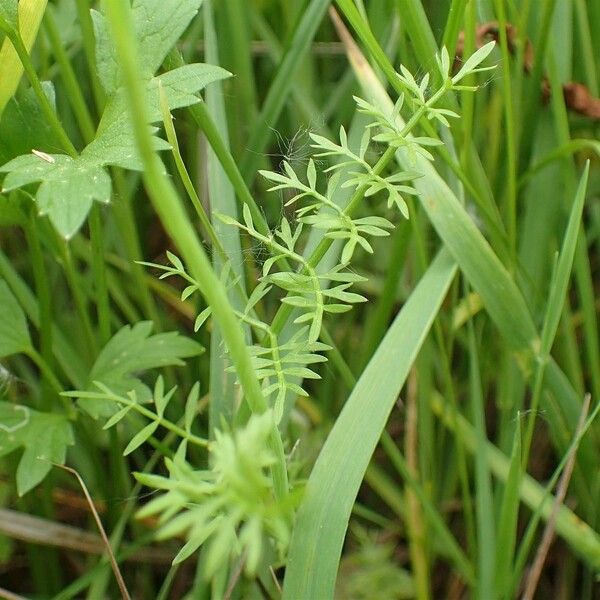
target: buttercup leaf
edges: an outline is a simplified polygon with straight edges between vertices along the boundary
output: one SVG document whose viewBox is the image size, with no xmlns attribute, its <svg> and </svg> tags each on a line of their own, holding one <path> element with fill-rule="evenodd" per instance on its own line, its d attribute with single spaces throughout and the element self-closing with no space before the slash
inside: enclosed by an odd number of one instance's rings
<svg viewBox="0 0 600 600">
<path fill-rule="evenodd" d="M 65 155 L 52 155 L 39 152 L 18 157 L 0 167 L 0 171 L 8 173 L 4 182 L 4 189 L 8 191 L 32 183 L 41 181 L 36 196 L 39 212 L 42 216 L 47 214 L 59 233 L 66 239 L 70 238 L 78 231 L 85 219 L 94 200 L 104 203 L 110 202 L 111 184 L 109 175 L 99 164 L 82 156 L 74 159 Z"/>
<path fill-rule="evenodd" d="M 199 344 L 174 332 L 151 335 L 152 323 L 147 321 L 122 328 L 103 348 L 90 371 L 88 389 L 97 389 L 92 384 L 96 381 L 106 385 L 115 392 L 124 394 L 133 389 L 143 398 L 151 399 L 151 391 L 134 375 L 147 370 L 172 365 L 184 365 L 183 359 L 200 354 L 204 350 Z M 98 400 L 80 397 L 79 404 L 94 417 L 101 415 L 109 417 L 115 412 L 114 402 L 107 400 Z"/>
<path fill-rule="evenodd" d="M 148 78 L 153 75 L 163 62 L 168 52 L 181 35 L 197 12 L 203 0 L 170 0 L 166 2 L 159 0 L 134 0 L 132 4 L 132 15 L 136 38 L 139 44 L 140 72 Z M 115 92 L 119 84 L 119 64 L 114 46 L 110 37 L 104 15 L 99 12 L 91 10 L 96 40 L 96 59 L 99 77 L 108 95 Z"/>
<path fill-rule="evenodd" d="M 22 446 L 24 451 L 17 468 L 16 478 L 18 494 L 22 496 L 40 483 L 52 467 L 52 463 L 63 464 L 65 460 L 67 447 L 74 443 L 72 428 L 67 418 L 63 415 L 39 412 L 24 406 L 4 402 L 0 402 L 0 457 L 8 454 Z"/>
</svg>

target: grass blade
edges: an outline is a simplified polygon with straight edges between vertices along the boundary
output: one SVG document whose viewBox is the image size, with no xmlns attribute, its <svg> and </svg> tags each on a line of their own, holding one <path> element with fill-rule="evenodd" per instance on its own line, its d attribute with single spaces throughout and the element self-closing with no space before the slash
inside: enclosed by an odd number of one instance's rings
<svg viewBox="0 0 600 600">
<path fill-rule="evenodd" d="M 270 87 L 247 145 L 248 149 L 241 162 L 240 169 L 245 180 L 250 184 L 255 176 L 260 161 L 273 127 L 279 116 L 294 83 L 294 75 L 302 59 L 306 54 L 331 0 L 311 0 L 310 4 L 305 8 L 300 21 L 296 27 L 288 48 L 281 62 L 276 75 Z"/>
<path fill-rule="evenodd" d="M 595 569 L 600 569 L 600 536 L 589 524 L 582 520 L 565 505 L 559 507 L 556 523 L 556 531 L 579 555 L 589 566 Z M 476 433 L 471 425 L 439 396 L 435 395 L 431 400 L 433 410 L 441 419 L 445 426 L 452 430 L 457 430 L 460 434 L 468 451 L 474 454 L 477 450 Z M 540 510 L 541 515 L 546 521 L 550 516 L 553 505 L 553 497 L 536 481 L 526 474 L 522 477 L 519 489 L 521 501 L 534 511 Z M 510 461 L 502 452 L 488 441 L 486 448 L 487 460 L 493 474 L 502 481 L 507 481 L 510 468 Z"/>
<path fill-rule="evenodd" d="M 221 352 L 222 338 L 219 328 L 215 327 L 212 332 L 211 339 L 210 368 L 210 388 L 211 392 L 209 408 L 210 430 L 222 426 L 222 418 L 228 423 L 232 422 L 235 412 L 235 374 L 226 372 L 230 360 Z M 207 174 L 211 213 L 220 213 L 237 219 L 235 192 L 216 155 L 212 148 L 207 148 Z M 243 278 L 244 262 L 242 255 L 239 230 L 228 227 L 219 219 L 213 218 L 212 225 L 230 262 L 235 275 L 240 277 L 240 284 L 244 290 Z M 221 83 L 216 82 L 206 90 L 206 104 L 215 121 L 215 125 L 227 150 L 229 151 L 228 128 Z M 204 17 L 206 57 L 208 63 L 218 65 L 219 61 L 216 34 L 213 20 L 212 1 L 204 2 Z M 239 295 L 232 289 L 229 293 L 230 301 L 235 309 L 242 311 L 244 307 Z M 223 259 L 215 252 L 213 258 L 213 268 L 220 273 L 224 266 Z M 250 334 L 247 326 L 241 324 L 246 342 L 250 342 Z"/>
<path fill-rule="evenodd" d="M 476 596 L 482 600 L 493 597 L 493 579 L 496 554 L 493 502 L 490 471 L 485 451 L 487 436 L 485 422 L 485 409 L 483 393 L 481 386 L 481 377 L 478 352 L 475 337 L 473 322 L 469 320 L 468 329 L 468 337 L 470 361 L 469 375 L 470 385 L 471 407 L 477 440 L 477 450 L 475 454 L 475 508 L 477 523 L 477 548 L 478 572 L 476 592 Z"/>
<path fill-rule="evenodd" d="M 415 165 L 411 158 L 400 150 L 397 154 L 397 160 L 403 168 L 408 167 L 422 172 L 424 176 L 414 182 L 414 186 L 419 192 L 419 199 L 434 229 L 452 254 L 471 285 L 479 294 L 490 317 L 512 350 L 522 370 L 527 373 L 532 361 L 539 351 L 541 343 L 526 301 L 511 275 L 503 265 L 456 196 L 438 173 L 433 165 L 421 157 L 417 157 Z M 554 414 L 554 405 L 547 405 L 549 420 L 558 427 L 565 417 L 574 432 L 580 411 L 581 400 L 554 360 L 550 359 L 547 370 L 545 382 L 558 401 L 564 417 Z M 351 54 L 350 59 L 365 95 L 377 106 L 390 114 L 393 104 L 379 80 L 362 55 L 356 56 Z M 592 448 L 589 440 L 583 440 L 578 462 L 585 460 L 588 466 L 592 465 L 598 452 Z M 351 52 L 359 53 L 358 48 L 354 47 Z"/>
<path fill-rule="evenodd" d="M 446 251 L 442 251 L 433 262 L 396 319 L 360 378 L 329 436 L 312 471 L 298 515 L 291 544 L 283 594 L 284 599 L 332 597 L 341 550 L 353 503 L 372 454 L 403 384 L 444 298 L 457 268 Z"/>
<path fill-rule="evenodd" d="M 16 92 L 23 73 L 23 66 L 10 40 L 6 36 L 0 49 L 0 116 L 8 102 Z M 26 50 L 30 52 L 35 40 L 46 9 L 47 0 L 22 0 L 18 4 L 19 25 L 20 33 Z"/>
<path fill-rule="evenodd" d="M 555 499 L 540 543 L 537 552 L 526 581 L 525 590 L 523 593 L 523 600 L 533 600 L 534 595 L 537 587 L 544 563 L 554 536 L 555 527 L 558 510 L 564 501 L 574 466 L 577 447 L 575 446 L 569 454 L 566 465 L 559 482 Z M 577 438 L 584 426 L 589 409 L 590 401 L 590 397 L 588 394 L 585 398 L 576 433 Z"/>
<path fill-rule="evenodd" d="M 519 488 L 522 476 L 521 461 L 521 426 L 520 415 L 518 415 L 515 428 L 511 458 L 506 482 L 503 493 L 497 530 L 496 561 L 495 572 L 495 591 L 498 598 L 508 598 L 508 589 L 516 542 L 518 516 L 520 503 L 519 496 Z"/>
</svg>

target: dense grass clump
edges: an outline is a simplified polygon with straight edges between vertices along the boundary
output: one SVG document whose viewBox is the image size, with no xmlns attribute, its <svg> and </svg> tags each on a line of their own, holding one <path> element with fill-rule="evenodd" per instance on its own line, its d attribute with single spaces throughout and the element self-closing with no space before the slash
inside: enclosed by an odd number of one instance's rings
<svg viewBox="0 0 600 600">
<path fill-rule="evenodd" d="M 600 220 L 599 141 L 600 9 L 595 1 L 435 0 L 221 0 L 0 0 L 0 596 L 10 598 L 143 598 L 424 599 L 597 598 L 600 567 L 600 339 L 598 323 Z"/>
</svg>

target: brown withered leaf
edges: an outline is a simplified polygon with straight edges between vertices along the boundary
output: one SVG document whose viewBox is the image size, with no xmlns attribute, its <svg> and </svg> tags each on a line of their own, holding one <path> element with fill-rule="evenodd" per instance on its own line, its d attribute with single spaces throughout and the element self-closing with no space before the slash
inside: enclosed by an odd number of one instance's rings
<svg viewBox="0 0 600 600">
<path fill-rule="evenodd" d="M 562 85 L 565 102 L 568 108 L 577 113 L 590 119 L 600 120 L 600 98 L 594 97 L 586 86 L 577 82 L 568 82 Z M 476 47 L 479 48 L 491 40 L 499 41 L 500 37 L 499 24 L 495 21 L 490 21 L 477 26 L 475 34 Z M 512 55 L 516 53 L 520 42 L 517 30 L 513 24 L 506 23 L 506 34 L 508 49 Z M 533 67 L 534 61 L 533 47 L 530 41 L 526 38 L 524 51 L 523 68 L 526 73 L 530 73 Z M 464 51 L 464 32 L 460 32 L 457 42 L 455 68 L 460 64 L 460 58 Z M 545 76 L 542 82 L 542 98 L 546 101 L 550 95 L 550 83 Z"/>
</svg>

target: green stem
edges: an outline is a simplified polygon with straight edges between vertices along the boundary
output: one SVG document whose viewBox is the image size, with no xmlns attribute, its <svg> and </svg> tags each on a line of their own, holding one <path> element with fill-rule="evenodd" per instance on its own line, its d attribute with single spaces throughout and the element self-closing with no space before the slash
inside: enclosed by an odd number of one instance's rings
<svg viewBox="0 0 600 600">
<path fill-rule="evenodd" d="M 106 271 L 104 257 L 104 238 L 101 217 L 100 208 L 95 202 L 91 209 L 89 216 L 90 237 L 92 248 L 92 271 L 96 288 L 97 308 L 99 327 L 100 340 L 102 345 L 106 343 L 109 339 L 111 334 L 110 319 L 110 305 L 106 277 Z"/>
<path fill-rule="evenodd" d="M 57 394 L 62 394 L 64 388 L 54 373 L 52 369 L 38 351 L 33 348 L 28 348 L 25 353 L 38 367 L 48 381 L 53 391 Z M 75 413 L 70 403 L 61 396 L 69 418 L 73 418 Z"/>
<path fill-rule="evenodd" d="M 261 233 L 268 234 L 269 229 L 263 214 L 257 204 L 242 176 L 237 164 L 225 144 L 204 102 L 200 102 L 187 108 L 193 119 L 203 132 L 212 149 L 220 162 L 233 187 L 240 205 L 247 204 L 251 211 L 254 224 Z M 183 64 L 176 60 L 176 65 Z"/>
<path fill-rule="evenodd" d="M 253 412 L 262 413 L 268 408 L 254 371 L 252 361 L 236 317 L 229 301 L 225 288 L 212 269 L 210 261 L 196 235 L 183 206 L 172 184 L 163 171 L 161 162 L 153 148 L 147 125 L 146 108 L 138 71 L 135 42 L 132 34 L 134 30 L 129 6 L 121 0 L 107 0 L 105 5 L 108 21 L 116 43 L 117 53 L 123 70 L 125 87 L 137 145 L 144 167 L 144 182 L 151 200 L 165 228 L 181 252 L 193 275 L 202 285 L 202 291 L 218 323 L 235 368 L 247 402 Z M 277 462 L 273 469 L 274 483 L 277 497 L 282 498 L 287 494 L 288 484 L 283 446 L 279 431 L 275 425 L 270 440 L 277 457 Z"/>
<path fill-rule="evenodd" d="M 64 150 L 73 158 L 77 157 L 77 152 L 65 131 L 43 90 L 41 83 L 33 66 L 27 50 L 19 33 L 8 25 L 9 24 L 0 16 L 0 30 L 3 30 L 6 35 L 11 42 L 21 61 L 26 74 L 37 98 L 43 113 L 57 138 L 60 142 Z"/>
<path fill-rule="evenodd" d="M 267 222 L 250 191 L 233 157 L 223 139 L 205 103 L 201 102 L 188 107 L 189 112 L 193 119 L 203 132 L 207 140 L 222 166 L 234 190 L 240 206 L 247 204 L 250 209 L 254 225 L 261 234 L 268 236 L 270 232 Z M 180 67 L 185 64 L 179 52 L 173 52 L 168 56 L 174 67 Z"/>
<path fill-rule="evenodd" d="M 456 47 L 459 34 L 463 20 L 465 9 L 467 4 L 467 0 L 452 0 L 449 10 L 441 46 L 446 48 L 450 57 L 455 56 Z M 475 2 L 470 2 L 473 7 Z"/>
<path fill-rule="evenodd" d="M 47 374 L 52 372 L 53 361 L 52 340 L 52 298 L 41 246 L 38 229 L 39 224 L 32 210 L 25 232 L 29 248 L 35 283 L 35 290 L 38 301 L 40 321 L 39 322 L 41 355 L 48 369 L 42 370 L 42 407 L 47 410 L 51 408 L 51 396 L 48 387 L 55 388 L 51 379 Z"/>
<path fill-rule="evenodd" d="M 95 133 L 95 127 L 80 86 L 64 46 L 56 20 L 54 13 L 54 7 L 50 4 L 47 8 L 45 16 L 45 29 L 51 44 L 53 53 L 60 68 L 63 82 L 67 91 L 66 95 L 72 107 L 85 142 L 88 144 L 93 140 Z"/>
<path fill-rule="evenodd" d="M 402 275 L 411 233 L 410 223 L 403 220 L 393 233 L 392 246 L 389 257 L 383 288 L 373 308 L 365 325 L 365 339 L 363 343 L 360 363 L 361 367 L 365 366 L 374 353 L 390 322 L 394 306 L 397 300 L 397 291 Z"/>
<path fill-rule="evenodd" d="M 81 28 L 81 36 L 93 93 L 98 113 L 100 113 L 105 103 L 105 95 L 99 80 L 97 73 L 95 50 L 95 36 L 90 11 L 90 4 L 88 0 L 75 0 L 79 24 Z"/>
<path fill-rule="evenodd" d="M 312 254 L 306 262 L 305 272 L 309 268 L 316 268 L 333 243 L 333 239 L 323 237 Z M 287 322 L 292 312 L 293 306 L 286 304 L 281 304 L 273 320 L 272 329 L 277 335 L 280 334 Z M 369 186 L 365 185 L 357 189 L 344 211 L 345 216 L 352 216 L 361 202 Z M 396 152 L 395 148 L 389 147 L 381 157 L 373 168 L 373 173 L 377 175 L 391 162 L 394 157 Z"/>
<path fill-rule="evenodd" d="M 459 153 L 460 166 L 463 171 L 469 171 L 468 167 L 472 150 L 472 143 L 474 112 L 474 104 L 475 98 L 472 92 L 466 90 L 461 93 L 461 134 L 462 146 Z M 470 56 L 473 52 L 475 48 L 476 12 L 475 2 L 471 1 L 468 5 L 465 17 L 464 33 L 463 56 Z M 470 73 L 464 78 L 462 83 L 467 86 L 476 86 L 476 79 L 475 74 Z M 449 51 L 449 57 L 454 56 L 455 50 Z"/>
<path fill-rule="evenodd" d="M 23 66 L 10 40 L 5 38 L 0 49 L 0 117 L 7 104 L 16 92 L 20 82 L 23 71 Z M 47 4 L 47 0 L 21 0 L 18 4 L 18 19 L 21 38 L 28 53 L 31 49 L 36 39 L 40 24 Z M 0 29 L 4 30 L 5 26 L 12 27 L 3 20 Z"/>
<path fill-rule="evenodd" d="M 352 390 L 356 384 L 357 380 L 354 374 L 338 348 L 333 338 L 326 328 L 323 326 L 321 333 L 321 340 L 332 348 L 329 352 L 329 356 L 331 363 L 338 371 L 338 373 L 348 390 Z"/>
<path fill-rule="evenodd" d="M 517 190 L 517 176 L 515 126 L 510 66 L 511 65 L 506 29 L 506 20 L 503 0 L 494 0 L 499 23 L 499 37 L 504 73 L 502 80 L 502 87 L 503 91 L 506 146 L 506 167 L 507 173 L 506 206 L 508 242 L 513 262 L 516 262 L 516 251 L 517 219 L 516 212 Z"/>
<path fill-rule="evenodd" d="M 82 292 L 83 287 L 78 280 L 78 275 L 73 263 L 70 246 L 63 238 L 56 234 L 56 241 L 62 261 L 63 267 L 67 281 L 74 299 L 76 308 L 83 327 L 86 343 L 91 355 L 95 356 L 97 350 L 97 346 L 89 315 L 87 302 Z"/>
<path fill-rule="evenodd" d="M 75 395 L 78 397 L 103 398 L 107 398 L 115 402 L 129 406 L 145 417 L 152 421 L 156 422 L 161 426 L 179 436 L 180 438 L 185 439 L 192 444 L 205 448 L 209 445 L 208 440 L 199 437 L 187 431 L 168 420 L 164 419 L 137 402 L 129 400 L 128 398 L 107 393 L 111 390 L 106 390 L 105 394 L 95 394 L 93 393 L 87 394 L 79 392 Z"/>
<path fill-rule="evenodd" d="M 160 97 L 163 122 L 168 142 L 171 146 L 171 150 L 178 173 L 190 200 L 203 227 L 215 250 L 219 252 L 220 257 L 224 264 L 227 262 L 228 258 L 224 248 L 214 229 L 210 220 L 197 194 L 192 181 L 185 166 L 180 150 L 177 136 L 174 128 L 172 116 L 168 106 L 166 97 L 160 87 Z"/>
<path fill-rule="evenodd" d="M 132 293 L 136 296 L 146 318 L 152 320 L 157 331 L 161 329 L 161 322 L 159 313 L 150 290 L 150 279 L 147 278 L 143 268 L 139 263 L 143 257 L 140 240 L 131 203 L 131 194 L 129 190 L 122 171 L 114 166 L 111 171 L 115 192 L 113 196 L 112 209 L 116 224 L 124 244 L 135 288 Z"/>
<path fill-rule="evenodd" d="M 297 74 L 299 64 L 308 52 L 310 43 L 332 0 L 310 0 L 306 5 L 286 46 L 286 51 L 282 58 L 274 78 L 269 88 L 247 144 L 249 151 L 245 152 L 242 158 L 240 169 L 246 181 L 251 181 L 255 176 L 258 164 L 263 158 L 262 154 L 271 133 L 270 127 L 276 124 Z"/>
<path fill-rule="evenodd" d="M 537 27 L 538 34 L 533 43 L 535 61 L 531 72 L 527 79 L 523 94 L 524 102 L 522 113 L 519 153 L 519 165 L 522 169 L 530 162 L 532 153 L 535 129 L 542 111 L 539 110 L 543 73 L 546 62 L 546 50 L 551 31 L 553 13 L 558 0 L 547 0 L 541 4 L 537 19 L 539 23 Z M 526 27 L 520 30 L 525 31 Z"/>
</svg>

